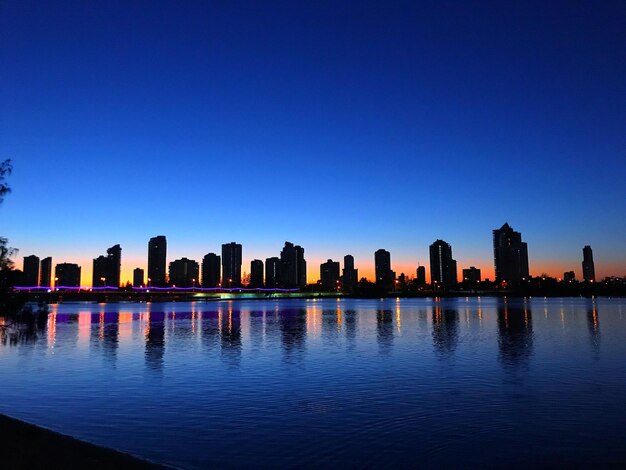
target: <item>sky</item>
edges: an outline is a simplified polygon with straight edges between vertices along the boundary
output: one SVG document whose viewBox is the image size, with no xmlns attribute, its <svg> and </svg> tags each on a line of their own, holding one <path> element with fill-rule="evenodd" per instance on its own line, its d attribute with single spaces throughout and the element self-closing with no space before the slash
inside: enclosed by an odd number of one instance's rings
<svg viewBox="0 0 626 470">
<path fill-rule="evenodd" d="M 15 170 L 8 180 L 13 191 L 0 208 L 0 233 L 20 250 L 15 264 L 21 269 L 23 256 L 33 254 L 82 265 L 83 285 L 91 284 L 91 260 L 118 242 L 123 247 L 122 280 L 131 280 L 133 267 L 146 267 L 148 238 L 162 234 L 168 237 L 168 262 L 184 256 L 198 260 L 233 240 L 243 244 L 244 272 L 252 259 L 277 256 L 286 240 L 304 246 L 310 283 L 319 278 L 319 263 L 353 254 L 360 276 L 372 277 L 374 250 L 390 250 L 393 270 L 415 276 L 417 264 L 428 266 L 428 247 L 436 238 L 449 242 L 460 269 L 473 265 L 493 280 L 492 230 L 508 221 L 527 241 L 531 274 L 560 276 L 571 269 L 581 278 L 582 246 L 593 246 L 597 276 L 626 275 L 626 12 L 624 1 L 425 1 L 361 2 L 325 1 L 58 1 L 4 0 L 0 2 L 0 159 L 12 158 Z"/>
</svg>

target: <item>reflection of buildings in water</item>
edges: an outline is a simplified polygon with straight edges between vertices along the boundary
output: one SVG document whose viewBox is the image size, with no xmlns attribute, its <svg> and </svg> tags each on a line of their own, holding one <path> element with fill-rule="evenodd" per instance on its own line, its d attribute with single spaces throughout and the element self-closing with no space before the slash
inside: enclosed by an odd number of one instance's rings
<svg viewBox="0 0 626 470">
<path fill-rule="evenodd" d="M 501 360 L 505 365 L 514 366 L 522 365 L 527 363 L 533 351 L 533 341 L 532 314 L 530 309 L 526 304 L 522 307 L 516 306 L 508 306 L 505 301 L 497 306 L 498 340 Z"/>
<path fill-rule="evenodd" d="M 329 309 L 324 309 L 322 312 L 322 338 L 326 340 L 333 339 L 337 337 L 339 333 L 341 317 L 341 312 L 338 306 L 337 310 Z"/>
<path fill-rule="evenodd" d="M 598 312 L 595 303 L 593 303 L 591 308 L 587 312 L 587 323 L 589 331 L 592 350 L 595 358 L 597 359 L 599 357 L 600 347 L 600 329 Z"/>
<path fill-rule="evenodd" d="M 148 369 L 161 371 L 163 364 L 165 341 L 165 312 L 153 312 L 146 314 L 145 339 L 145 354 L 146 366 Z"/>
<path fill-rule="evenodd" d="M 212 350 L 217 344 L 219 340 L 220 322 L 221 316 L 219 311 L 204 311 L 201 315 L 201 342 L 203 347 L 207 350 Z"/>
<path fill-rule="evenodd" d="M 458 340 L 459 318 L 459 312 L 455 309 L 442 309 L 440 305 L 436 305 L 432 314 L 432 334 L 434 347 L 436 353 L 444 355 L 451 354 L 456 348 Z"/>
<path fill-rule="evenodd" d="M 393 319 L 393 314 L 392 310 L 377 310 L 376 316 L 377 322 L 377 338 L 380 352 L 385 353 L 389 353 L 393 347 L 394 334 Z"/>
<path fill-rule="evenodd" d="M 241 352 L 241 312 L 238 310 L 233 310 L 230 304 L 227 309 L 220 310 L 219 321 L 220 321 L 219 328 L 221 348 L 222 356 L 234 360 L 238 362 Z"/>
<path fill-rule="evenodd" d="M 115 361 L 116 357 L 119 339 L 119 314 L 116 312 L 106 312 L 103 310 L 99 313 L 92 313 L 90 317 L 91 319 L 91 336 L 90 343 L 92 347 L 101 348 L 102 355 L 105 360 Z"/>
<path fill-rule="evenodd" d="M 286 355 L 293 356 L 291 355 L 299 356 L 303 353 L 307 334 L 307 313 L 306 309 L 286 309 L 279 312 L 279 322 L 283 351 Z"/>
<path fill-rule="evenodd" d="M 350 309 L 345 311 L 343 315 L 343 322 L 345 326 L 344 329 L 346 337 L 352 343 L 356 340 L 357 322 L 357 315 L 355 310 Z"/>
<path fill-rule="evenodd" d="M 102 337 L 103 353 L 104 359 L 110 360 L 113 362 L 116 360 L 119 341 L 119 313 L 104 313 L 104 321 Z"/>
<path fill-rule="evenodd" d="M 253 348 L 259 348 L 263 344 L 265 333 L 265 312 L 261 310 L 252 310 L 249 314 L 249 333 L 250 343 Z"/>
</svg>

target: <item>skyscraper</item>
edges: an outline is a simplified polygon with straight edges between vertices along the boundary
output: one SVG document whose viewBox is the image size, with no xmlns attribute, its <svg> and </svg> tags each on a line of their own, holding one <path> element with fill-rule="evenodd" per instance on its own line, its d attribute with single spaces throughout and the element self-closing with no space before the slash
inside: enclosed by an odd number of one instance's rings
<svg viewBox="0 0 626 470">
<path fill-rule="evenodd" d="M 41 287 L 51 287 L 52 267 L 52 257 L 46 257 L 41 261 L 40 284 Z"/>
<path fill-rule="evenodd" d="M 434 288 L 440 287 L 445 288 L 449 288 L 454 287 L 457 283 L 457 264 L 452 255 L 452 249 L 450 245 L 444 241 L 439 239 L 430 245 L 430 261 L 431 283 Z"/>
<path fill-rule="evenodd" d="M 116 287 L 120 287 L 121 255 L 122 250 L 119 244 L 107 249 L 107 256 L 100 256 L 93 260 L 92 281 L 92 287 L 98 287 L 109 286 Z"/>
<path fill-rule="evenodd" d="M 241 287 L 241 281 L 242 251 L 242 245 L 234 242 L 222 245 L 222 272 L 223 286 L 228 287 Z"/>
<path fill-rule="evenodd" d="M 115 287 L 120 287 L 121 259 L 122 250 L 120 245 L 117 244 L 107 250 L 107 272 L 106 279 L 107 285 Z"/>
<path fill-rule="evenodd" d="M 392 289 L 394 282 L 394 274 L 391 268 L 390 252 L 383 249 L 380 249 L 375 252 L 375 268 L 376 284 L 386 289 Z"/>
<path fill-rule="evenodd" d="M 275 288 L 279 286 L 281 280 L 280 267 L 281 266 L 280 259 L 277 257 L 266 258 L 265 265 L 265 288 Z"/>
<path fill-rule="evenodd" d="M 133 287 L 140 287 L 144 286 L 144 270 L 140 268 L 135 268 L 133 271 Z"/>
<path fill-rule="evenodd" d="M 199 267 L 197 262 L 184 257 L 169 263 L 169 284 L 176 287 L 194 287 L 198 285 L 199 275 Z"/>
<path fill-rule="evenodd" d="M 157 236 L 150 239 L 148 245 L 148 286 L 165 287 L 166 285 L 166 268 L 167 246 L 166 236 Z"/>
<path fill-rule="evenodd" d="M 108 262 L 108 258 L 102 255 L 94 259 L 93 259 L 92 282 L 92 287 L 103 287 L 107 285 Z"/>
<path fill-rule="evenodd" d="M 328 259 L 327 262 L 320 264 L 320 278 L 323 290 L 328 291 L 335 291 L 339 288 L 340 268 L 340 263 L 332 261 L 332 259 Z"/>
<path fill-rule="evenodd" d="M 425 267 L 423 266 L 418 266 L 417 270 L 416 271 L 416 285 L 421 286 L 427 285 L 426 284 L 426 276 Z"/>
<path fill-rule="evenodd" d="M 521 233 L 515 231 L 506 223 L 499 229 L 493 230 L 493 236 L 494 258 L 496 282 L 517 282 L 529 278 L 529 269 L 527 245 L 522 239 Z"/>
<path fill-rule="evenodd" d="M 280 271 L 281 279 L 280 286 L 284 288 L 304 288 L 306 285 L 306 261 L 304 258 L 304 248 L 298 245 L 294 245 L 290 242 L 285 242 L 285 246 L 281 252 L 280 261 L 281 259 Z"/>
<path fill-rule="evenodd" d="M 263 274 L 264 276 L 263 267 L 263 261 L 257 259 L 251 260 L 250 282 L 248 287 L 253 288 L 263 288 Z"/>
<path fill-rule="evenodd" d="M 209 253 L 203 257 L 202 264 L 202 287 L 211 288 L 218 287 L 221 281 L 220 270 L 220 257 L 214 253 Z"/>
<path fill-rule="evenodd" d="M 56 265 L 55 270 L 55 275 L 56 281 L 55 285 L 58 287 L 79 287 L 81 283 L 81 267 L 76 264 L 70 263 L 61 263 Z"/>
<path fill-rule="evenodd" d="M 351 255 L 345 255 L 344 258 L 344 266 L 342 278 L 342 288 L 344 292 L 353 292 L 356 287 L 358 280 L 358 269 L 354 269 L 354 257 Z"/>
<path fill-rule="evenodd" d="M 30 287 L 35 287 L 39 286 L 40 262 L 40 258 L 34 255 L 30 255 L 23 258 L 23 285 Z"/>
<path fill-rule="evenodd" d="M 595 282 L 595 269 L 592 250 L 591 246 L 587 245 L 583 249 L 583 260 L 582 264 L 583 278 L 585 282 Z"/>
</svg>

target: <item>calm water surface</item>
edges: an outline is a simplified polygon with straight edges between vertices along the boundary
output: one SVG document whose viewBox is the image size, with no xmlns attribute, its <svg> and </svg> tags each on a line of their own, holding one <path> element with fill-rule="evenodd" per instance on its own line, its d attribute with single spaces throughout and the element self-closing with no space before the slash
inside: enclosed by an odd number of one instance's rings
<svg viewBox="0 0 626 470">
<path fill-rule="evenodd" d="M 183 468 L 342 467 L 491 466 L 560 465 L 626 465 L 626 299 L 484 299 L 317 300 L 228 301 L 207 303 L 62 304 L 52 307 L 47 329 L 35 339 L 11 343 L 5 336 L 0 342 L 1 412 L 83 439 L 156 461 Z"/>
</svg>

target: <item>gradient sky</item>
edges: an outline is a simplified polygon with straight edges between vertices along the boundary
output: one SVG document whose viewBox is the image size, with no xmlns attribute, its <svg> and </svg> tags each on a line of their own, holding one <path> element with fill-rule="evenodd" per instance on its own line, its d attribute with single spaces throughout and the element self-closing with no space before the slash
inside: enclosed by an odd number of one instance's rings
<svg viewBox="0 0 626 470">
<path fill-rule="evenodd" d="M 361 275 L 372 276 L 374 251 L 382 247 L 391 251 L 394 270 L 414 275 L 418 263 L 428 266 L 428 245 L 438 238 L 451 242 L 460 269 L 473 264 L 493 279 L 492 230 L 508 221 L 528 242 L 531 273 L 558 276 L 572 268 L 581 277 L 582 246 L 593 245 L 597 275 L 626 275 L 626 11 L 624 1 L 416 2 L 283 1 L 277 2 L 53 1 L 0 0 L 0 158 L 13 158 L 15 170 L 9 181 L 13 191 L 0 209 L 0 233 L 20 250 L 16 266 L 22 268 L 21 256 L 33 254 L 83 265 L 83 284 L 91 281 L 91 260 L 117 242 L 123 246 L 123 280 L 130 279 L 132 267 L 146 267 L 148 238 L 161 234 L 168 236 L 168 261 L 184 256 L 196 259 L 230 241 L 243 243 L 244 271 L 252 259 L 277 255 L 286 239 L 305 246 L 309 281 L 319 278 L 319 262 L 353 253 Z"/>
</svg>

